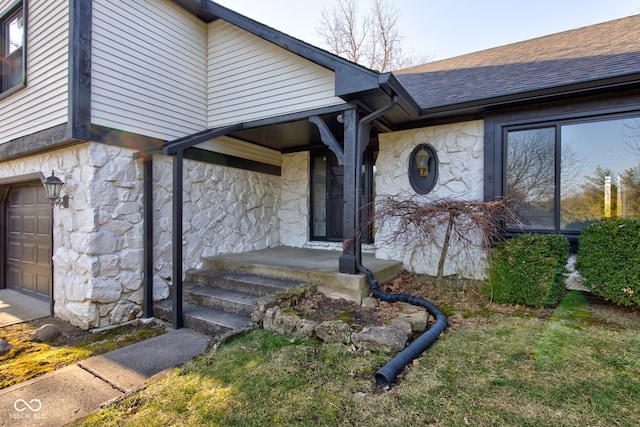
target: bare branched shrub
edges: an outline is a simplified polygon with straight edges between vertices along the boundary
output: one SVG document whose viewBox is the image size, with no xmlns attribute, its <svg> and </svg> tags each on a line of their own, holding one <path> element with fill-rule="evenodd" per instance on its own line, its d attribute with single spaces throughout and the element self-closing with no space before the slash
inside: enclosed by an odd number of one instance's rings
<svg viewBox="0 0 640 427">
<path fill-rule="evenodd" d="M 478 201 L 447 199 L 428 201 L 419 196 L 403 198 L 395 196 L 384 196 L 375 203 L 374 213 L 364 226 L 368 229 L 386 229 L 384 236 L 376 235 L 377 243 L 388 244 L 392 243 L 424 250 L 435 241 L 442 240 L 436 279 L 441 283 L 444 273 L 444 267 L 452 242 L 458 243 L 462 249 L 470 253 L 473 248 L 487 248 L 493 246 L 500 237 L 503 224 L 513 224 L 517 222 L 515 215 L 509 208 L 506 200 L 492 201 Z"/>
</svg>

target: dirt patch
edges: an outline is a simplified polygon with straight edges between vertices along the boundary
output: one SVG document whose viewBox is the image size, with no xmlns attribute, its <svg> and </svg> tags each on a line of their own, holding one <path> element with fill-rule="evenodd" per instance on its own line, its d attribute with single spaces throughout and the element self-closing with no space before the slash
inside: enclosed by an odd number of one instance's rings
<svg viewBox="0 0 640 427">
<path fill-rule="evenodd" d="M 592 322 L 596 322 L 602 324 L 611 328 L 636 329 L 640 330 L 640 311 L 636 308 L 614 305 L 599 297 L 587 293 L 586 297 L 589 304 L 589 310 L 592 315 Z"/>
<path fill-rule="evenodd" d="M 392 318 L 399 312 L 399 307 L 389 304 L 383 302 L 379 307 L 371 308 L 366 308 L 354 302 L 343 299 L 335 299 L 329 298 L 322 294 L 318 293 L 311 296 L 300 301 L 290 308 L 300 313 L 301 317 L 319 322 L 335 320 L 341 320 L 348 324 L 355 324 L 366 326 L 379 325 Z"/>
<path fill-rule="evenodd" d="M 31 321 L 25 324 L 30 329 L 36 330 L 46 324 L 51 324 L 55 326 L 60 333 L 55 339 L 49 342 L 50 344 L 60 346 L 67 345 L 71 346 L 88 339 L 93 335 L 91 332 L 83 330 L 66 321 L 53 317 L 44 318 Z"/>
<path fill-rule="evenodd" d="M 112 334 L 107 333 L 109 330 L 99 333 L 84 330 L 64 320 L 54 317 L 47 317 L 38 319 L 20 324 L 8 326 L 4 328 L 0 328 L 0 338 L 3 334 L 3 330 L 11 330 L 8 328 L 17 327 L 34 333 L 37 329 L 46 324 L 51 324 L 55 326 L 60 334 L 54 339 L 46 342 L 47 344 L 58 347 L 65 346 L 74 346 L 78 344 L 84 344 L 93 340 L 101 334 L 106 336 L 110 339 L 118 340 L 120 335 L 130 334 L 136 330 L 145 327 L 143 323 L 139 321 L 132 322 L 126 326 L 121 326 L 112 330 Z M 154 324 L 145 326 L 147 327 L 160 330 L 166 327 L 159 321 L 155 319 Z"/>
<path fill-rule="evenodd" d="M 476 283 L 469 282 L 452 284 L 448 283 L 438 285 L 434 280 L 428 277 L 420 277 L 413 273 L 403 271 L 392 281 L 381 284 L 381 290 L 388 293 L 403 293 L 423 298 L 431 302 L 446 314 L 455 316 L 449 318 L 450 327 L 457 328 L 465 324 L 478 323 L 478 319 L 473 317 L 487 312 L 486 306 L 490 303 L 487 297 L 479 291 Z M 291 308 L 299 313 L 302 317 L 320 322 L 330 320 L 342 320 L 350 324 L 356 324 L 364 326 L 372 326 L 384 324 L 396 317 L 402 310 L 403 303 L 388 303 L 380 300 L 378 307 L 363 307 L 359 304 L 343 299 L 333 299 L 320 294 L 316 294 L 301 300 Z M 504 307 L 503 311 L 516 311 L 513 307 Z M 435 320 L 431 316 L 430 324 Z M 497 312 L 502 308 L 497 307 Z"/>
<path fill-rule="evenodd" d="M 549 318 L 555 309 L 538 309 L 517 305 L 503 305 L 493 303 L 488 295 L 481 290 L 482 282 L 455 278 L 445 278 L 440 284 L 431 276 L 422 276 L 403 270 L 394 280 L 381 284 L 381 290 L 388 293 L 403 293 L 423 298 L 431 302 L 448 316 L 448 329 L 453 330 L 492 323 L 499 321 L 497 314 L 526 317 Z M 380 325 L 397 316 L 401 309 L 399 304 L 380 302 L 379 307 L 367 308 L 353 302 L 342 299 L 331 299 L 321 294 L 317 294 L 301 300 L 292 308 L 306 318 L 320 322 L 328 320 L 342 320 L 347 323 L 367 326 Z M 586 294 L 592 316 L 591 323 L 613 328 L 623 328 L 640 329 L 640 310 L 611 304 L 605 300 L 592 295 Z M 432 317 L 429 324 L 433 323 Z"/>
</svg>

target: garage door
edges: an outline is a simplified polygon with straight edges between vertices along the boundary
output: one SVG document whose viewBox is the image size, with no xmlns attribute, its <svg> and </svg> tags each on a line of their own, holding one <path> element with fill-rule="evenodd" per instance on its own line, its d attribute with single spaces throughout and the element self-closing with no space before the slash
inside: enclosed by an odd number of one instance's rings
<svg viewBox="0 0 640 427">
<path fill-rule="evenodd" d="M 6 283 L 9 288 L 33 292 L 42 295 L 50 296 L 52 284 L 52 214 L 51 205 L 46 201 L 44 187 L 40 184 L 13 187 L 9 193 L 6 215 L 7 221 L 7 238 Z"/>
</svg>

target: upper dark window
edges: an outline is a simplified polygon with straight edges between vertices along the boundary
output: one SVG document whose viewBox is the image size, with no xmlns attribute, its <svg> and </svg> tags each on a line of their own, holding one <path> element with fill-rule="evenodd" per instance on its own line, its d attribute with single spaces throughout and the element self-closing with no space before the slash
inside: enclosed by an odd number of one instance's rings
<svg viewBox="0 0 640 427">
<path fill-rule="evenodd" d="M 609 219 L 624 218 L 640 218 L 640 114 L 628 116 L 608 117 L 593 117 L 587 120 L 565 120 L 528 125 L 506 126 L 502 128 L 503 166 L 503 195 L 509 198 L 519 219 L 519 224 L 509 224 L 509 229 L 517 230 L 574 234 L 593 222 Z"/>
<path fill-rule="evenodd" d="M 24 2 L 20 1 L 0 16 L 1 29 L 0 36 L 2 42 L 0 48 L 0 56 L 2 60 L 0 95 L 5 95 L 15 89 L 24 86 L 26 79 L 26 16 Z"/>
</svg>

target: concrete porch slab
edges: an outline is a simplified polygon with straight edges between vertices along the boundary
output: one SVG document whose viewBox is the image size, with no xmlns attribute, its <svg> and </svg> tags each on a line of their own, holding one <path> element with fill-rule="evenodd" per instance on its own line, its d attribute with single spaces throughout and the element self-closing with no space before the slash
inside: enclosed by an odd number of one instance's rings
<svg viewBox="0 0 640 427">
<path fill-rule="evenodd" d="M 346 274 L 338 272 L 338 262 L 342 252 L 327 250 L 303 248 L 279 247 L 235 254 L 229 254 L 203 258 L 207 268 L 225 271 L 232 271 L 276 278 L 300 281 L 302 283 L 312 283 L 317 285 L 319 291 L 332 298 L 343 298 L 358 302 L 369 293 L 369 287 L 364 274 Z M 392 279 L 402 269 L 402 263 L 398 261 L 378 259 L 372 254 L 363 254 L 362 259 L 363 265 L 372 271 L 376 279 L 381 282 Z"/>
</svg>

